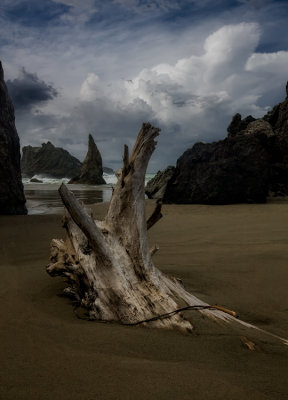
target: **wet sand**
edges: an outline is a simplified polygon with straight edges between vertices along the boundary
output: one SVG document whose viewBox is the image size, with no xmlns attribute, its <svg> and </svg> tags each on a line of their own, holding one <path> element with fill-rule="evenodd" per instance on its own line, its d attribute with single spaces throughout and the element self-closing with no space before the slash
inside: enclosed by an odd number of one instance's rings
<svg viewBox="0 0 288 400">
<path fill-rule="evenodd" d="M 0 274 L 0 306 L 1 310 L 0 343 L 1 348 L 0 399 L 7 400 L 91 400 L 177 399 L 185 400 L 288 399 L 287 377 L 288 373 L 288 347 L 268 337 L 240 331 L 237 327 L 228 328 L 203 319 L 198 312 L 188 312 L 187 316 L 194 322 L 194 335 L 186 335 L 173 331 L 88 322 L 76 318 L 69 300 L 58 296 L 65 285 L 61 278 L 50 278 L 44 269 L 49 259 L 49 243 L 52 238 L 63 237 L 59 215 L 31 215 L 25 216 L 0 217 L 0 249 L 1 253 Z M 219 206 L 164 206 L 164 218 L 149 232 L 151 244 L 157 243 L 161 249 L 154 257 L 155 264 L 165 272 L 181 278 L 189 291 L 211 304 L 218 304 L 236 310 L 242 319 L 281 336 L 288 337 L 288 202 L 274 204 Z M 239 338 L 244 335 L 256 343 L 256 351 L 249 351 Z M 98 204 L 92 207 L 95 216 L 100 217 L 105 210 L 106 205 Z"/>
<path fill-rule="evenodd" d="M 24 189 L 26 200 L 26 205 L 29 215 L 50 214 L 60 214 L 63 210 L 63 205 L 58 190 L 60 183 L 50 184 L 29 183 L 24 185 Z M 97 185 L 67 184 L 67 187 L 73 192 L 77 199 L 85 204 L 91 204 L 105 202 L 109 202 L 112 192 L 112 185 Z"/>
</svg>

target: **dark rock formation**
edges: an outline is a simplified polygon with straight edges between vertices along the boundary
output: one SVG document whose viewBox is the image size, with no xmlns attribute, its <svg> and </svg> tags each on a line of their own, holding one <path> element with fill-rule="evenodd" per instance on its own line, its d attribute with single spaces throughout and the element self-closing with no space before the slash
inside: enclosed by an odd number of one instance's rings
<svg viewBox="0 0 288 400">
<path fill-rule="evenodd" d="M 32 183 L 43 183 L 43 181 L 36 178 L 31 178 L 30 181 Z"/>
<path fill-rule="evenodd" d="M 228 128 L 228 136 L 223 140 L 208 144 L 198 143 L 184 153 L 178 160 L 174 174 L 168 181 L 163 198 L 164 202 L 185 203 L 220 204 L 255 202 L 265 202 L 268 194 L 276 196 L 283 195 L 288 195 L 288 90 L 286 86 L 287 95 L 286 99 L 275 107 L 261 119 L 256 120 L 250 116 L 242 120 L 240 113 L 234 116 Z"/>
<path fill-rule="evenodd" d="M 221 141 L 208 144 L 198 143 L 191 149 L 188 150 L 178 159 L 175 173 L 172 179 L 168 182 L 164 197 L 164 202 L 181 203 L 224 204 L 250 202 L 265 202 L 268 192 L 267 184 L 268 180 L 269 164 L 269 156 L 267 151 L 268 143 L 267 137 L 254 135 L 242 135 L 238 137 L 227 138 Z"/>
<path fill-rule="evenodd" d="M 69 184 L 86 184 L 97 185 L 106 183 L 103 177 L 102 157 L 97 147 L 91 134 L 89 136 L 88 151 L 82 166 L 80 174 L 69 181 Z"/>
<path fill-rule="evenodd" d="M 20 148 L 19 139 L 16 128 L 15 123 L 14 108 L 10 98 L 8 92 L 4 79 L 4 74 L 1 61 L 0 63 L 0 214 L 27 214 L 27 210 L 25 206 L 25 199 L 21 177 L 20 160 Z"/>
<path fill-rule="evenodd" d="M 172 166 L 168 166 L 164 171 L 158 171 L 154 178 L 151 179 L 147 184 L 145 190 L 146 195 L 150 198 L 158 199 L 162 199 L 164 195 L 168 181 L 171 179 L 174 174 L 176 168 Z"/>
<path fill-rule="evenodd" d="M 45 143 L 43 143 L 41 147 L 26 146 L 22 148 L 23 154 L 21 162 L 21 167 L 23 176 L 30 178 L 36 175 L 43 175 L 48 177 L 61 178 L 65 177 L 70 178 L 80 173 L 82 163 L 67 151 L 61 148 L 55 146 L 50 142 Z"/>
</svg>

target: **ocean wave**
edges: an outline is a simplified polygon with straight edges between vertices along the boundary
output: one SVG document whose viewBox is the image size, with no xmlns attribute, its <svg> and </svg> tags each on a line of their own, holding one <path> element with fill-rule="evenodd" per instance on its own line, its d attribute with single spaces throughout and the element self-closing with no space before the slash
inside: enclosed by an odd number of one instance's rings
<svg viewBox="0 0 288 400">
<path fill-rule="evenodd" d="M 61 185 L 61 183 L 69 183 L 67 182 L 71 179 L 69 178 L 65 178 L 65 177 L 58 179 L 60 178 L 53 178 L 41 175 L 35 175 L 31 178 L 22 178 L 22 183 L 26 185 L 29 184 L 35 184 L 35 182 L 31 182 L 31 179 L 36 179 L 40 181 L 39 184 L 41 183 L 46 184 L 57 184 Z"/>
<path fill-rule="evenodd" d="M 60 186 L 62 182 L 63 183 L 68 183 L 70 179 L 70 178 L 65 177 L 61 178 L 53 178 L 41 175 L 34 175 L 32 178 L 41 181 L 41 183 L 46 184 L 55 184 Z M 115 185 L 117 182 L 117 178 L 115 174 L 111 174 L 103 173 L 103 177 L 107 185 Z M 146 185 L 148 181 L 152 179 L 155 175 L 150 173 L 145 175 L 145 185 Z M 35 184 L 35 182 L 31 182 L 31 178 L 24 178 L 22 180 L 23 184 L 27 185 L 31 184 Z"/>
</svg>

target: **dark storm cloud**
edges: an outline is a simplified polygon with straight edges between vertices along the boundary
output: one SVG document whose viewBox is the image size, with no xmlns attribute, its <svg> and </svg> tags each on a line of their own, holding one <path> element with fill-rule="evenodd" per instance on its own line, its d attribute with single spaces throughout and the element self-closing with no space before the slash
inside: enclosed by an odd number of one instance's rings
<svg viewBox="0 0 288 400">
<path fill-rule="evenodd" d="M 69 8 L 66 4 L 56 4 L 48 0 L 22 0 L 20 1 L 16 0 L 10 1 L 4 0 L 5 7 L 3 11 L 3 15 L 12 22 L 16 22 L 26 26 L 37 27 L 43 27 L 55 22 L 59 20 L 59 18 L 63 13 L 68 12 Z"/>
<path fill-rule="evenodd" d="M 237 0 L 241 3 L 244 3 L 249 5 L 257 9 L 258 9 L 264 6 L 268 3 L 269 0 Z"/>
<path fill-rule="evenodd" d="M 77 0 L 33 0 L 15 0 L 12 2 L 7 0 L 3 0 L 2 13 L 6 20 L 28 27 L 40 28 L 42 29 L 57 25 L 63 24 L 67 25 L 76 23 L 101 28 L 126 21 L 130 24 L 147 22 L 146 18 L 149 17 L 149 24 L 154 23 L 165 23 L 169 22 L 175 26 L 179 23 L 184 24 L 186 19 L 187 22 L 201 18 L 208 18 L 213 15 L 214 16 L 228 9 L 232 9 L 239 6 L 239 1 L 235 0 L 135 0 L 87 0 L 83 1 Z"/>
<path fill-rule="evenodd" d="M 37 74 L 29 73 L 22 67 L 21 73 L 19 77 L 13 80 L 9 80 L 6 82 L 11 97 L 16 110 L 27 109 L 40 105 L 56 97 L 58 94 L 57 90 L 50 84 L 48 84 L 38 78 Z"/>
</svg>

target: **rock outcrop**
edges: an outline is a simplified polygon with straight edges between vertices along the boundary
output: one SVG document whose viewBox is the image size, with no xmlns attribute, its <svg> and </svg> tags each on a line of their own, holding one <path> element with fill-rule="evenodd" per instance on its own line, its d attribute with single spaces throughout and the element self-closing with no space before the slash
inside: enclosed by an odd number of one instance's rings
<svg viewBox="0 0 288 400">
<path fill-rule="evenodd" d="M 158 171 L 154 178 L 151 179 L 147 184 L 145 188 L 145 192 L 148 197 L 148 198 L 161 199 L 163 198 L 166 188 L 168 182 L 172 177 L 173 176 L 175 171 L 175 167 L 171 166 L 169 166 L 163 171 Z"/>
<path fill-rule="evenodd" d="M 234 115 L 230 124 L 227 129 L 228 135 L 228 137 L 230 137 L 234 136 L 240 132 L 246 129 L 249 124 L 254 121 L 255 121 L 255 118 L 250 115 L 247 117 L 243 119 L 239 113 L 238 113 Z"/>
<path fill-rule="evenodd" d="M 269 157 L 268 150 L 269 144 L 266 136 L 258 135 L 251 135 L 242 135 L 238 137 L 227 138 L 221 141 L 208 144 L 198 143 L 191 149 L 187 150 L 178 160 L 174 176 L 168 182 L 164 197 L 164 202 L 181 203 L 224 204 L 252 202 L 265 202 L 268 194 Z"/>
<path fill-rule="evenodd" d="M 70 180 L 68 184 L 85 184 L 98 185 L 106 183 L 103 177 L 103 173 L 102 158 L 100 153 L 97 147 L 91 134 L 89 134 L 88 151 L 82 166 L 80 174 Z"/>
<path fill-rule="evenodd" d="M 46 143 L 43 143 L 41 147 L 24 146 L 22 150 L 23 152 L 21 163 L 21 167 L 23 176 L 29 178 L 33 177 L 35 175 L 40 175 L 57 178 L 63 178 L 65 177 L 70 178 L 80 173 L 81 167 L 82 166 L 81 162 L 67 151 L 59 147 L 55 147 L 50 141 Z"/>
<path fill-rule="evenodd" d="M 0 214 L 4 215 L 17 214 L 27 214 L 27 210 L 24 203 L 26 202 L 21 178 L 20 159 L 20 148 L 19 139 L 15 124 L 14 108 L 7 89 L 4 79 L 4 72 L 0 61 Z"/>
<path fill-rule="evenodd" d="M 242 119 L 240 114 L 236 114 L 227 129 L 228 133 L 226 138 L 217 142 L 205 144 L 197 143 L 189 149 L 178 159 L 176 168 L 172 176 L 165 185 L 163 197 L 163 202 L 178 203 L 225 204 L 238 203 L 265 202 L 268 195 L 279 196 L 288 196 L 288 84 L 286 88 L 287 95 L 286 99 L 275 107 L 261 119 L 256 119 L 251 116 Z"/>
</svg>

